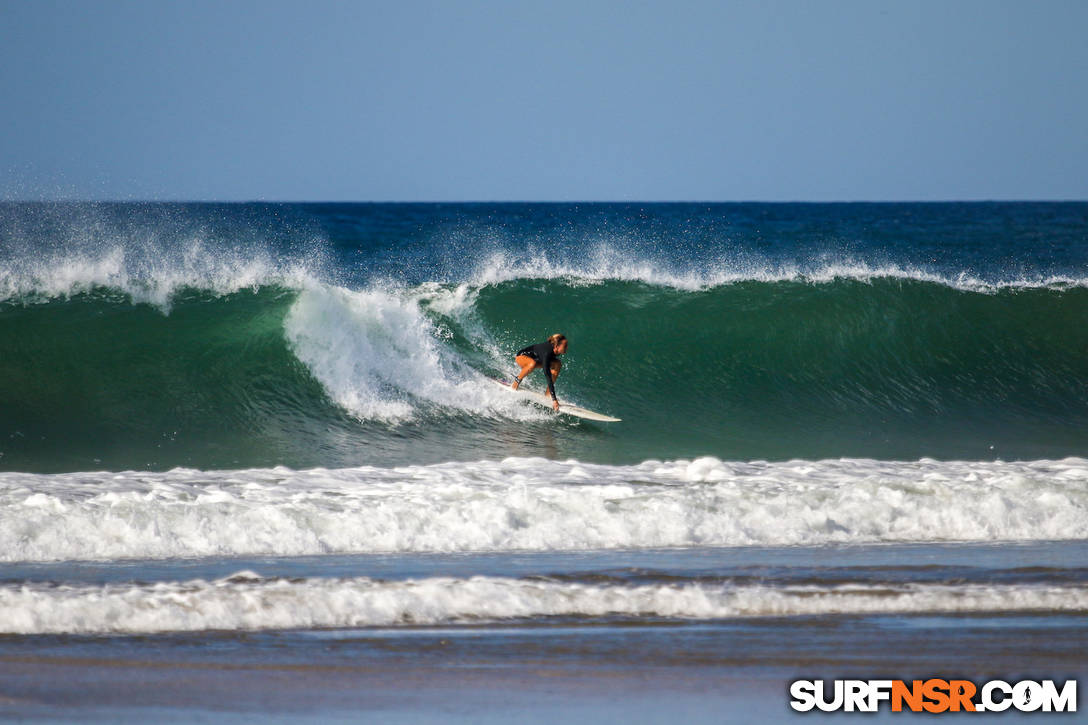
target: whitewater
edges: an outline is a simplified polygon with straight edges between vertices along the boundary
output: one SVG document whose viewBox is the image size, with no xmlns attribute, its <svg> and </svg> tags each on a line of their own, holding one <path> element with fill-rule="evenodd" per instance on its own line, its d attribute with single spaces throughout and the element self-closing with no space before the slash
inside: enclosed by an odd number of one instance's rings
<svg viewBox="0 0 1088 725">
<path fill-rule="evenodd" d="M 717 546 L 919 542 L 1007 542 L 1088 538 L 1088 459 L 1018 463 L 854 460 L 727 463 L 713 458 L 614 466 L 524 458 L 511 459 L 390 468 L 284 469 L 52 474 L 0 473 L 0 560 L 10 562 L 262 555 L 297 556 L 340 553 L 492 552 Z"/>
</svg>

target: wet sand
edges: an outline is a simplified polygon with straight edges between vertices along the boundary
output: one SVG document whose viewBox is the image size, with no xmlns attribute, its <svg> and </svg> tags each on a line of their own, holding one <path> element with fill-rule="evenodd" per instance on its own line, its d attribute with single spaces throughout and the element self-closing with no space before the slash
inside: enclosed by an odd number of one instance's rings
<svg viewBox="0 0 1088 725">
<path fill-rule="evenodd" d="M 297 722 L 592 722 L 675 723 L 678 718 L 698 722 L 778 722 L 858 716 L 793 713 L 788 704 L 788 682 L 798 678 L 909 678 L 939 676 L 973 679 L 1088 679 L 1088 622 L 1081 616 L 980 616 L 819 617 L 723 621 L 681 625 L 444 627 L 409 630 L 275 632 L 129 637 L 11 637 L 0 640 L 0 717 L 47 722 L 248 721 Z M 1000 722 L 1070 719 L 1070 714 L 1004 714 Z"/>
</svg>

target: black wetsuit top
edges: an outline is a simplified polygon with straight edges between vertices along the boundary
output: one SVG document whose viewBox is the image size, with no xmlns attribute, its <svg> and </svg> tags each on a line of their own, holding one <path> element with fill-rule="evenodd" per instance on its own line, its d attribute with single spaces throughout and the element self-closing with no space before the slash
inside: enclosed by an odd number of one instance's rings
<svg viewBox="0 0 1088 725">
<path fill-rule="evenodd" d="M 545 375 L 548 391 L 554 400 L 556 397 L 552 377 L 550 373 L 551 362 L 559 360 L 550 342 L 545 341 L 537 344 L 528 346 L 518 351 L 515 356 L 527 356 L 534 359 Z"/>
</svg>

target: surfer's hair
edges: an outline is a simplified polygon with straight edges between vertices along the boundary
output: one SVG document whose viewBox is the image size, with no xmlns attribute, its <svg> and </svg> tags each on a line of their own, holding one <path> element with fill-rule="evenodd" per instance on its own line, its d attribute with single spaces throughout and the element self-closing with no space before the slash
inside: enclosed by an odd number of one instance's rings
<svg viewBox="0 0 1088 725">
<path fill-rule="evenodd" d="M 548 339 L 548 341 L 553 347 L 556 346 L 567 339 L 564 334 L 557 333 L 552 335 Z"/>
</svg>

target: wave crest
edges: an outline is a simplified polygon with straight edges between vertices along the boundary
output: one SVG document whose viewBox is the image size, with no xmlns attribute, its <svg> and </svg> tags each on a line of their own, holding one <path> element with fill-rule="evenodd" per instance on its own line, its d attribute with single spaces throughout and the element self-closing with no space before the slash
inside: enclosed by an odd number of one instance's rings
<svg viewBox="0 0 1088 725">
<path fill-rule="evenodd" d="M 693 584 L 679 585 L 607 586 L 477 576 L 467 579 L 441 578 L 383 582 L 367 578 L 286 580 L 257 578 L 251 571 L 219 580 L 97 586 L 0 585 L 0 606 L 6 614 L 0 628 L 3 634 L 129 634 L 176 631 L 383 627 L 476 623 L 547 617 L 700 620 L 745 617 L 881 614 L 887 613 L 1080 612 L 1088 610 L 1088 589 L 1078 586 L 936 584 L 900 584 L 819 586 L 721 585 Z"/>
<path fill-rule="evenodd" d="M 832 543 L 1028 541 L 1088 538 L 1088 461 L 1080 459 L 1010 463 L 916 461 L 901 463 L 861 460 L 730 463 L 711 458 L 614 466 L 527 458 L 420 466 L 296 471 L 280 469 L 210 472 L 181 469 L 162 473 L 0 474 L 0 557 L 7 562 L 273 554 L 285 556 L 346 553 L 616 549 L 700 546 L 815 545 Z"/>
</svg>

